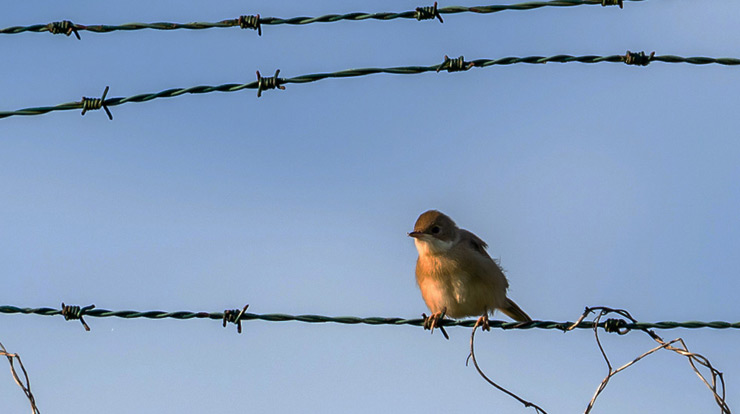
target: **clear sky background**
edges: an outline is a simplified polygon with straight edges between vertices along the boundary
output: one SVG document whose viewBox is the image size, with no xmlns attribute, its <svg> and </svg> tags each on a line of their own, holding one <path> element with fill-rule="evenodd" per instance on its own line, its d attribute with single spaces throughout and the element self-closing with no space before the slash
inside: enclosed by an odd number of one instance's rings
<svg viewBox="0 0 740 414">
<path fill-rule="evenodd" d="M 421 211 L 438 208 L 485 240 L 508 273 L 511 295 L 534 319 L 574 321 L 589 304 L 626 308 L 642 321 L 739 320 L 740 214 L 739 67 L 655 63 L 643 68 L 614 63 L 521 65 L 418 75 L 381 75 L 323 81 L 268 91 L 258 100 L 255 90 L 181 97 L 114 106 L 112 123 L 101 110 L 80 116 L 78 110 L 0 120 L 0 304 L 34 307 L 92 303 L 106 309 L 221 311 L 248 303 L 253 313 L 418 317 L 426 309 L 414 281 L 415 248 L 407 235 Z M 23 357 L 41 413 L 427 412 L 535 412 L 488 386 L 466 362 L 470 329 L 450 328 L 451 341 L 414 327 L 247 322 L 241 335 L 215 321 L 87 318 L 91 332 L 58 316 L 0 315 L 0 342 Z M 410 20 L 347 22 L 301 26 L 264 26 L 262 35 L 238 28 L 191 31 L 81 32 L 82 40 L 44 33 L 0 35 L 0 110 L 50 105 L 99 95 L 108 84 L 111 98 L 204 84 L 245 83 L 279 68 L 284 77 L 370 66 L 434 65 L 446 54 L 470 59 L 563 54 L 623 54 L 627 49 L 685 56 L 740 57 L 737 29 L 740 3 L 733 1 L 652 0 L 615 7 L 588 6 L 445 16 L 445 23 Z M 478 335 L 478 360 L 494 380 L 553 413 L 581 413 L 607 371 L 590 331 L 495 331 Z M 404 11 L 423 5 L 412 1 L 260 2 L 131 1 L 121 3 L 72 1 L 5 2 L 0 28 L 68 19 L 81 24 L 216 21 L 246 14 L 285 17 L 359 11 Z M 593 412 L 719 412 L 711 396 L 682 357 L 667 352 L 650 357 L 612 379 Z M 729 405 L 735 409 L 740 393 L 739 331 L 685 330 L 661 331 L 666 340 L 680 336 L 726 374 Z M 625 362 L 655 345 L 645 334 L 603 337 L 615 365 Z M 0 367 L 0 412 L 28 413 L 28 402 L 5 368 Z M 479 5 L 491 2 L 460 1 L 441 5 Z"/>
</svg>

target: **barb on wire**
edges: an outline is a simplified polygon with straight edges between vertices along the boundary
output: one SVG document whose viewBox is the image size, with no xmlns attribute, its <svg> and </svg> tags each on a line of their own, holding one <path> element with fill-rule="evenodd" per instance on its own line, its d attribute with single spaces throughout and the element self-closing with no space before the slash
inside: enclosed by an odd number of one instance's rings
<svg viewBox="0 0 740 414">
<path fill-rule="evenodd" d="M 46 25 L 48 31 L 53 34 L 65 34 L 66 36 L 70 36 L 70 34 L 74 33 L 77 39 L 82 40 L 78 32 L 78 27 L 73 22 L 66 20 L 62 20 L 64 21 L 52 22 Z"/>
<path fill-rule="evenodd" d="M 691 367 L 704 384 L 709 388 L 721 410 L 721 414 L 731 414 L 730 409 L 725 400 L 725 384 L 722 373 L 713 367 L 707 358 L 699 354 L 690 352 L 682 338 L 679 338 L 666 342 L 651 329 L 644 327 L 631 327 L 629 323 L 623 319 L 608 319 L 604 325 L 606 332 L 613 332 L 622 335 L 633 329 L 641 330 L 646 333 L 660 345 L 645 352 L 631 361 L 618 368 L 614 369 L 600 341 L 597 328 L 602 317 L 611 313 L 615 313 L 629 320 L 634 326 L 638 323 L 636 319 L 632 317 L 628 311 L 620 309 L 614 309 L 606 307 L 587 307 L 581 317 L 567 330 L 572 330 L 581 323 L 590 314 L 599 311 L 594 320 L 594 335 L 600 351 L 608 367 L 608 374 L 599 385 L 595 393 L 587 406 L 584 414 L 590 413 L 596 400 L 612 377 L 649 355 L 661 349 L 670 350 L 687 357 Z M 702 374 L 695 364 L 703 366 L 709 370 L 711 375 L 711 384 Z M 680 346 L 674 346 L 677 342 Z"/>
<path fill-rule="evenodd" d="M 101 103 L 105 108 L 131 102 L 146 102 L 154 99 L 175 97 L 187 94 L 200 94 L 216 92 L 234 92 L 246 89 L 258 89 L 258 97 L 262 90 L 268 89 L 269 83 L 265 83 L 267 78 L 262 78 L 252 82 L 243 84 L 225 84 L 214 86 L 205 85 L 182 88 L 175 88 L 153 93 L 145 93 L 127 97 L 120 97 L 103 99 Z M 334 72 L 309 74 L 276 80 L 275 86 L 284 89 L 282 85 L 290 83 L 310 83 L 329 78 L 344 78 L 365 76 L 380 73 L 406 75 L 440 71 L 449 68 L 443 63 L 430 66 L 407 66 L 383 68 L 369 68 L 351 69 Z M 577 62 L 591 64 L 606 62 L 615 63 L 624 63 L 625 55 L 610 55 L 606 56 L 588 55 L 581 56 L 563 55 L 547 56 L 507 57 L 496 59 L 479 59 L 462 63 L 472 67 L 485 68 L 493 66 L 508 65 L 524 63 L 529 64 L 564 63 Z M 685 63 L 698 65 L 715 64 L 731 66 L 740 65 L 740 59 L 736 58 L 690 57 L 684 57 L 672 55 L 651 56 L 651 61 L 660 61 L 666 63 Z M 66 103 L 50 106 L 25 108 L 13 111 L 0 111 L 0 117 L 41 115 L 49 112 L 80 109 L 84 109 L 85 105 L 84 101 Z"/>
<path fill-rule="evenodd" d="M 236 21 L 239 26 L 243 29 L 250 29 L 257 30 L 260 37 L 262 33 L 260 18 L 260 15 L 258 14 L 256 15 L 243 15 L 239 17 Z"/>
<path fill-rule="evenodd" d="M 644 51 L 640 52 L 632 52 L 628 50 L 623 58 L 625 64 L 629 65 L 646 66 L 652 61 L 655 56 L 655 52 L 652 52 L 647 56 Z"/>
<path fill-rule="evenodd" d="M 86 331 L 90 331 L 90 328 L 84 320 L 83 317 L 88 311 L 95 308 L 94 304 L 89 305 L 81 308 L 80 306 L 74 305 L 66 305 L 62 301 L 60 313 L 67 320 L 79 320 L 82 324 Z"/>
<path fill-rule="evenodd" d="M 344 14 L 330 14 L 314 17 L 304 16 L 288 18 L 272 17 L 257 17 L 256 27 L 261 35 L 260 25 L 303 25 L 315 23 L 328 23 L 346 20 L 351 21 L 373 20 L 416 19 L 437 18 L 442 21 L 441 14 L 455 14 L 464 13 L 487 14 L 509 10 L 514 11 L 522 11 L 550 7 L 569 7 L 587 5 L 599 5 L 603 6 L 618 5 L 621 9 L 623 0 L 555 0 L 551 1 L 533 1 L 515 4 L 474 6 L 420 7 L 414 10 L 399 12 L 380 12 L 376 13 L 356 12 Z M 97 33 L 106 33 L 116 31 L 131 31 L 147 29 L 160 30 L 176 30 L 180 29 L 197 30 L 216 28 L 240 27 L 245 28 L 240 18 L 211 22 L 174 23 L 170 22 L 142 23 L 130 23 L 119 25 L 87 25 L 59 22 L 26 26 L 15 26 L 0 29 L 0 34 L 16 34 L 26 32 L 39 32 L 62 33 L 69 35 L 72 31 L 79 38 L 78 30 L 82 30 Z M 646 0 L 628 0 L 626 1 L 640 2 Z M 254 28 L 250 22 L 248 28 Z"/>
<path fill-rule="evenodd" d="M 438 4 L 435 0 L 433 6 L 429 7 L 430 6 L 424 7 L 417 7 L 415 10 L 415 18 L 420 21 L 423 20 L 431 20 L 437 18 L 441 23 L 445 23 L 442 18 L 438 9 Z"/>
<path fill-rule="evenodd" d="M 242 329 L 241 320 L 242 316 L 249 306 L 247 303 L 241 310 L 237 309 L 228 309 L 223 312 L 223 327 L 227 327 L 227 323 L 233 323 L 237 325 L 237 331 L 240 335 L 242 333 Z"/>
<path fill-rule="evenodd" d="M 32 414 L 41 414 L 37 406 L 33 395 L 30 388 L 30 381 L 26 370 L 18 354 L 12 354 L 8 352 L 2 343 L 0 343 L 0 356 L 4 356 L 8 359 L 12 376 L 17 385 L 21 388 L 28 399 L 31 406 Z M 24 376 L 25 382 L 21 381 L 16 371 L 14 363 L 17 360 Z"/>
<path fill-rule="evenodd" d="M 482 319 L 478 319 L 473 327 L 470 340 L 470 351 L 466 365 L 469 360 L 472 359 L 474 366 L 481 377 L 494 387 L 515 399 L 521 403 L 527 408 L 531 407 L 535 409 L 537 413 L 543 414 L 547 414 L 546 411 L 537 405 L 520 397 L 512 392 L 499 385 L 486 376 L 479 366 L 477 362 L 474 350 L 474 339 L 477 328 L 481 325 Z"/>
<path fill-rule="evenodd" d="M 280 69 L 277 69 L 273 77 L 262 77 L 259 71 L 256 72 L 257 76 L 257 98 L 261 97 L 262 91 L 277 88 L 285 91 L 285 86 L 281 86 L 286 80 L 279 78 Z"/>
<path fill-rule="evenodd" d="M 601 3 L 602 7 L 613 5 L 618 5 L 621 10 L 623 7 L 623 0 L 601 0 Z"/>
<path fill-rule="evenodd" d="M 446 70 L 449 72 L 466 71 L 474 66 L 474 62 L 466 62 L 463 56 L 459 56 L 459 57 L 451 60 L 446 54 L 444 57 L 444 62 L 437 68 L 437 72 L 440 72 L 442 70 Z"/>
<path fill-rule="evenodd" d="M 81 102 L 82 110 L 81 115 L 84 116 L 87 111 L 91 110 L 95 110 L 104 109 L 110 121 L 114 119 L 106 103 L 106 97 L 109 90 L 109 86 L 106 86 L 102 95 L 101 98 L 96 98 L 82 97 Z"/>
</svg>

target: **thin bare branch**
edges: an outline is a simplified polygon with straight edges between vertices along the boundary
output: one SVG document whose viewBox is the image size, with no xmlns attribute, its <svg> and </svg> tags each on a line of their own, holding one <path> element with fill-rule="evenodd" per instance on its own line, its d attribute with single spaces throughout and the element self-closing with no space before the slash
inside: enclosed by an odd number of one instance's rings
<svg viewBox="0 0 740 414">
<path fill-rule="evenodd" d="M 476 331 L 479 326 L 481 321 L 479 320 L 474 326 L 471 334 L 470 345 L 470 352 L 468 360 L 472 359 L 474 366 L 483 379 L 496 388 L 520 402 L 526 407 L 531 407 L 535 409 L 538 414 L 547 414 L 545 410 L 533 403 L 525 400 L 508 390 L 495 383 L 485 375 L 477 363 L 474 351 L 474 338 Z"/>
<path fill-rule="evenodd" d="M 5 347 L 0 342 L 0 356 L 7 356 L 10 366 L 11 373 L 17 385 L 22 388 L 29 401 L 31 406 L 32 414 L 40 414 L 40 412 L 36 405 L 35 399 L 30 389 L 30 383 L 28 375 L 19 355 L 8 353 Z M 25 385 L 20 379 L 15 369 L 14 361 L 17 360 L 25 379 Z"/>
<path fill-rule="evenodd" d="M 595 311 L 599 311 L 594 320 L 593 329 L 598 347 L 607 365 L 609 372 L 599 385 L 584 413 L 589 414 L 594 405 L 597 398 L 604 389 L 609 381 L 613 376 L 631 366 L 642 359 L 661 349 L 668 349 L 688 358 L 690 366 L 712 393 L 723 414 L 732 414 L 725 400 L 725 385 L 722 373 L 715 369 L 706 357 L 690 352 L 682 338 L 677 338 L 667 343 L 651 329 L 641 329 L 660 345 L 653 348 L 615 370 L 612 366 L 600 341 L 598 333 L 598 326 L 602 317 L 611 313 L 616 313 L 636 324 L 637 320 L 631 316 L 629 312 L 625 310 L 602 307 L 587 308 L 577 322 L 567 329 L 571 330 L 584 320 L 586 316 Z M 621 335 L 627 333 L 629 329 L 624 328 L 626 321 L 611 319 L 605 323 L 605 331 L 617 333 Z M 711 384 L 701 373 L 697 367 L 696 363 L 709 369 L 711 376 Z M 679 342 L 681 347 L 673 346 Z M 718 385 L 722 390 L 718 392 Z"/>
</svg>

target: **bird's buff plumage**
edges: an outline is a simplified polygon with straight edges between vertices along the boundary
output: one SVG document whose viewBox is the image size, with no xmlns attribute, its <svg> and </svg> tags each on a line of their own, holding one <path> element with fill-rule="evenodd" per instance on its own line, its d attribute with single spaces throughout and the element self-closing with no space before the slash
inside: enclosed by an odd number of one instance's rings
<svg viewBox="0 0 740 414">
<path fill-rule="evenodd" d="M 476 235 L 466 230 L 458 228 L 452 219 L 437 210 L 430 210 L 420 216 L 409 236 L 413 237 L 419 255 L 416 266 L 416 279 L 426 304 L 435 315 L 445 314 L 453 318 L 460 318 L 468 316 L 479 316 L 486 317 L 497 308 L 516 321 L 528 322 L 532 320 L 519 306 L 506 296 L 508 281 L 502 270 L 486 252 L 487 244 Z"/>
</svg>

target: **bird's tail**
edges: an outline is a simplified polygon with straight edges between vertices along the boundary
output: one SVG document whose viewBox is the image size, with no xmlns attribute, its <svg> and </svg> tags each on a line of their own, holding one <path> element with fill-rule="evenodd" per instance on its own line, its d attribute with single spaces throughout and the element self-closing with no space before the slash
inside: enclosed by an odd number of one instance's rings
<svg viewBox="0 0 740 414">
<path fill-rule="evenodd" d="M 523 322 L 531 322 L 532 320 L 515 302 L 508 298 L 507 298 L 505 306 L 499 309 L 505 314 L 516 321 Z"/>
</svg>

